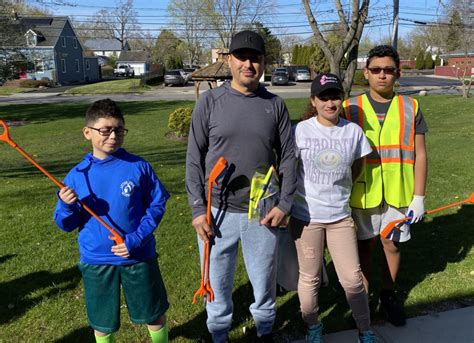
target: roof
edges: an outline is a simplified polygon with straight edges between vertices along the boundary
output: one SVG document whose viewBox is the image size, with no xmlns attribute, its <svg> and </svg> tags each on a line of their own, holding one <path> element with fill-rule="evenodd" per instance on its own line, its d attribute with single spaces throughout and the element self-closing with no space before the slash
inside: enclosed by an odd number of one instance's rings
<svg viewBox="0 0 474 343">
<path fill-rule="evenodd" d="M 231 71 L 229 66 L 227 62 L 220 61 L 222 62 L 216 62 L 210 65 L 197 70 L 192 73 L 192 79 L 197 81 L 206 80 L 231 79 L 232 77 Z"/>
<path fill-rule="evenodd" d="M 20 22 L 18 27 L 24 35 L 28 30 L 32 30 L 39 36 L 41 36 L 45 39 L 38 40 L 37 47 L 54 47 L 58 40 L 61 32 L 68 21 L 68 17 L 22 17 L 18 20 Z M 24 44 L 24 39 L 22 43 Z"/>
<path fill-rule="evenodd" d="M 466 57 L 466 55 L 469 57 L 473 57 L 474 55 L 474 51 L 472 50 L 468 51 L 464 51 L 458 50 L 460 51 L 456 51 L 449 53 L 441 54 L 440 56 L 444 58 L 464 57 Z"/>
<path fill-rule="evenodd" d="M 98 38 L 94 39 L 88 39 L 84 41 L 84 45 L 87 49 L 97 51 L 121 51 L 122 47 L 120 41 L 114 38 Z"/>
<path fill-rule="evenodd" d="M 120 53 L 119 59 L 118 57 L 118 62 L 147 62 L 151 60 L 151 56 L 148 52 L 141 50 L 125 50 Z"/>
</svg>

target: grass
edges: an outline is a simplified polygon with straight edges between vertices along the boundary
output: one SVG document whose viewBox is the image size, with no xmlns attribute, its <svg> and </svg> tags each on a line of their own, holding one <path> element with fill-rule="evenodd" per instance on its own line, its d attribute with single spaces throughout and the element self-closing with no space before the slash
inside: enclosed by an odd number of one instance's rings
<svg viewBox="0 0 474 343">
<path fill-rule="evenodd" d="M 47 342 L 93 342 L 93 337 L 85 316 L 81 278 L 76 266 L 79 257 L 76 240 L 78 233 L 64 234 L 54 224 L 52 216 L 56 200 L 54 185 L 4 142 L 0 142 L 0 342 L 16 341 L 21 337 Z M 168 114 L 179 107 L 193 102 L 130 102 L 122 104 L 130 132 L 125 141 L 125 149 L 149 160 L 171 195 L 163 221 L 156 232 L 160 265 L 167 288 L 171 307 L 168 313 L 171 340 L 179 342 L 192 342 L 209 339 L 205 325 L 206 314 L 202 303 L 191 305 L 192 296 L 199 285 L 198 252 L 184 185 L 186 143 L 166 139 Z M 403 260 L 399 278 L 399 287 L 409 316 L 434 312 L 474 303 L 474 299 L 473 206 L 468 205 L 431 215 L 425 222 L 413 227 L 413 239 L 403 246 Z M 474 100 L 453 96 L 430 96 L 419 99 L 430 130 L 427 137 L 430 166 L 427 199 L 427 209 L 466 198 L 472 192 L 473 178 L 472 168 L 474 123 L 473 116 Z M 1 106 L 1 119 L 26 121 L 28 125 L 11 128 L 11 137 L 53 175 L 61 179 L 89 148 L 80 133 L 87 103 Z M 323 320 L 329 332 L 353 328 L 350 313 L 331 263 L 329 267 L 330 286 L 321 290 L 320 304 Z M 244 326 L 251 329 L 253 325 L 248 309 L 253 297 L 241 258 L 236 273 L 234 295 L 235 305 L 232 338 L 242 343 L 250 340 L 241 333 Z M 278 312 L 275 327 L 282 336 L 302 338 L 304 327 L 300 318 L 297 294 L 290 292 L 278 298 Z M 148 341 L 146 328 L 132 324 L 123 307 L 121 328 L 116 337 L 119 342 Z M 286 101 L 293 119 L 298 118 L 308 103 L 306 99 L 290 99 Z M 377 277 L 373 283 L 375 288 L 381 284 Z"/>
<path fill-rule="evenodd" d="M 13 94 L 27 92 L 25 91 L 29 91 L 32 89 L 18 87 L 8 86 L 0 86 L 0 96 L 8 96 Z"/>
<path fill-rule="evenodd" d="M 72 88 L 65 91 L 65 94 L 105 94 L 128 93 L 140 93 L 146 91 L 150 86 L 140 86 L 140 78 L 131 78 L 129 79 L 118 80 L 108 81 L 104 81 L 92 84 L 85 85 Z"/>
</svg>

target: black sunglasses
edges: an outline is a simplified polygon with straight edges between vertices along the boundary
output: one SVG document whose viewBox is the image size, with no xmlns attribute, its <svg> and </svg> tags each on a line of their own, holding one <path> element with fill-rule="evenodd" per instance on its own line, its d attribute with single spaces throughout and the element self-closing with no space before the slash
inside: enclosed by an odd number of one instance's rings
<svg viewBox="0 0 474 343">
<path fill-rule="evenodd" d="M 101 128 L 87 127 L 90 129 L 97 131 L 102 136 L 110 136 L 114 131 L 116 136 L 124 136 L 128 133 L 128 129 L 122 128 L 111 128 L 107 127 L 105 128 Z"/>
<path fill-rule="evenodd" d="M 249 61 L 253 63 L 257 63 L 261 62 L 262 55 L 256 54 L 250 54 L 236 53 L 232 53 L 233 56 L 237 59 L 242 62 L 244 62 L 247 60 L 251 60 Z"/>
<path fill-rule="evenodd" d="M 373 74 L 379 74 L 383 71 L 384 73 L 388 75 L 392 75 L 395 74 L 398 70 L 397 68 L 393 67 L 388 67 L 384 68 L 378 67 L 374 67 L 372 68 L 366 68 Z"/>
</svg>

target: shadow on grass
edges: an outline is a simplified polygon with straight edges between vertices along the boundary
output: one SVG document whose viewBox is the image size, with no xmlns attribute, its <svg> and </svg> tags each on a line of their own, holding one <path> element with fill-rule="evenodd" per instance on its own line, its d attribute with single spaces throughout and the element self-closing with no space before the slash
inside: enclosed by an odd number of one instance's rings
<svg viewBox="0 0 474 343">
<path fill-rule="evenodd" d="M 211 337 L 207 329 L 206 323 L 207 315 L 204 307 L 201 312 L 192 319 L 183 324 L 173 327 L 170 331 L 169 335 L 170 341 L 177 340 L 182 337 L 202 342 L 211 342 Z M 246 284 L 239 287 L 233 293 L 234 307 L 232 328 L 237 327 L 246 321 L 250 315 L 249 308 L 250 305 L 253 301 L 253 296 L 252 287 L 248 281 Z M 242 340 L 231 340 L 234 342 L 249 342 L 249 336 Z M 202 302 L 200 302 L 195 306 L 204 306 Z"/>
<path fill-rule="evenodd" d="M 13 280 L 4 282 L 0 282 L 0 324 L 4 324 L 9 322 L 15 320 L 40 302 L 42 298 L 52 297 L 67 290 L 74 289 L 80 281 L 81 276 L 77 267 L 72 267 L 57 273 L 52 273 L 48 271 L 37 271 Z M 51 288 L 46 293 L 33 297 L 30 295 L 36 291 L 47 288 Z"/>
<path fill-rule="evenodd" d="M 16 254 L 10 254 L 6 255 L 0 256 L 0 264 L 1 264 L 17 256 Z"/>
<path fill-rule="evenodd" d="M 71 332 L 65 336 L 59 339 L 52 341 L 55 343 L 68 343 L 72 342 L 83 343 L 91 343 L 95 342 L 95 338 L 93 332 L 93 330 L 89 327 L 81 327 Z"/>
<path fill-rule="evenodd" d="M 1 119 L 8 120 L 23 120 L 28 122 L 43 123 L 63 119 L 84 118 L 86 110 L 91 105 L 88 103 L 66 102 L 58 104 L 36 104 L 14 105 L 3 106 L 1 112 Z M 193 106 L 193 102 L 189 101 L 158 101 L 154 102 L 123 102 L 119 104 L 126 118 L 133 115 L 135 113 L 156 115 L 156 111 L 165 111 L 167 114 L 179 106 Z M 103 99 L 108 98 L 104 94 Z"/>
</svg>

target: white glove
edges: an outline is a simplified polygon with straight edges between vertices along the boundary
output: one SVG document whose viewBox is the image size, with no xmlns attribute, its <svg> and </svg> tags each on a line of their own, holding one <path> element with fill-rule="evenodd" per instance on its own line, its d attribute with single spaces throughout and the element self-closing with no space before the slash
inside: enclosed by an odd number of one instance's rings
<svg viewBox="0 0 474 343">
<path fill-rule="evenodd" d="M 406 215 L 408 217 L 413 217 L 406 223 L 410 224 L 413 224 L 418 222 L 423 218 L 425 210 L 424 203 L 425 196 L 414 195 L 412 201 L 407 210 Z"/>
</svg>

